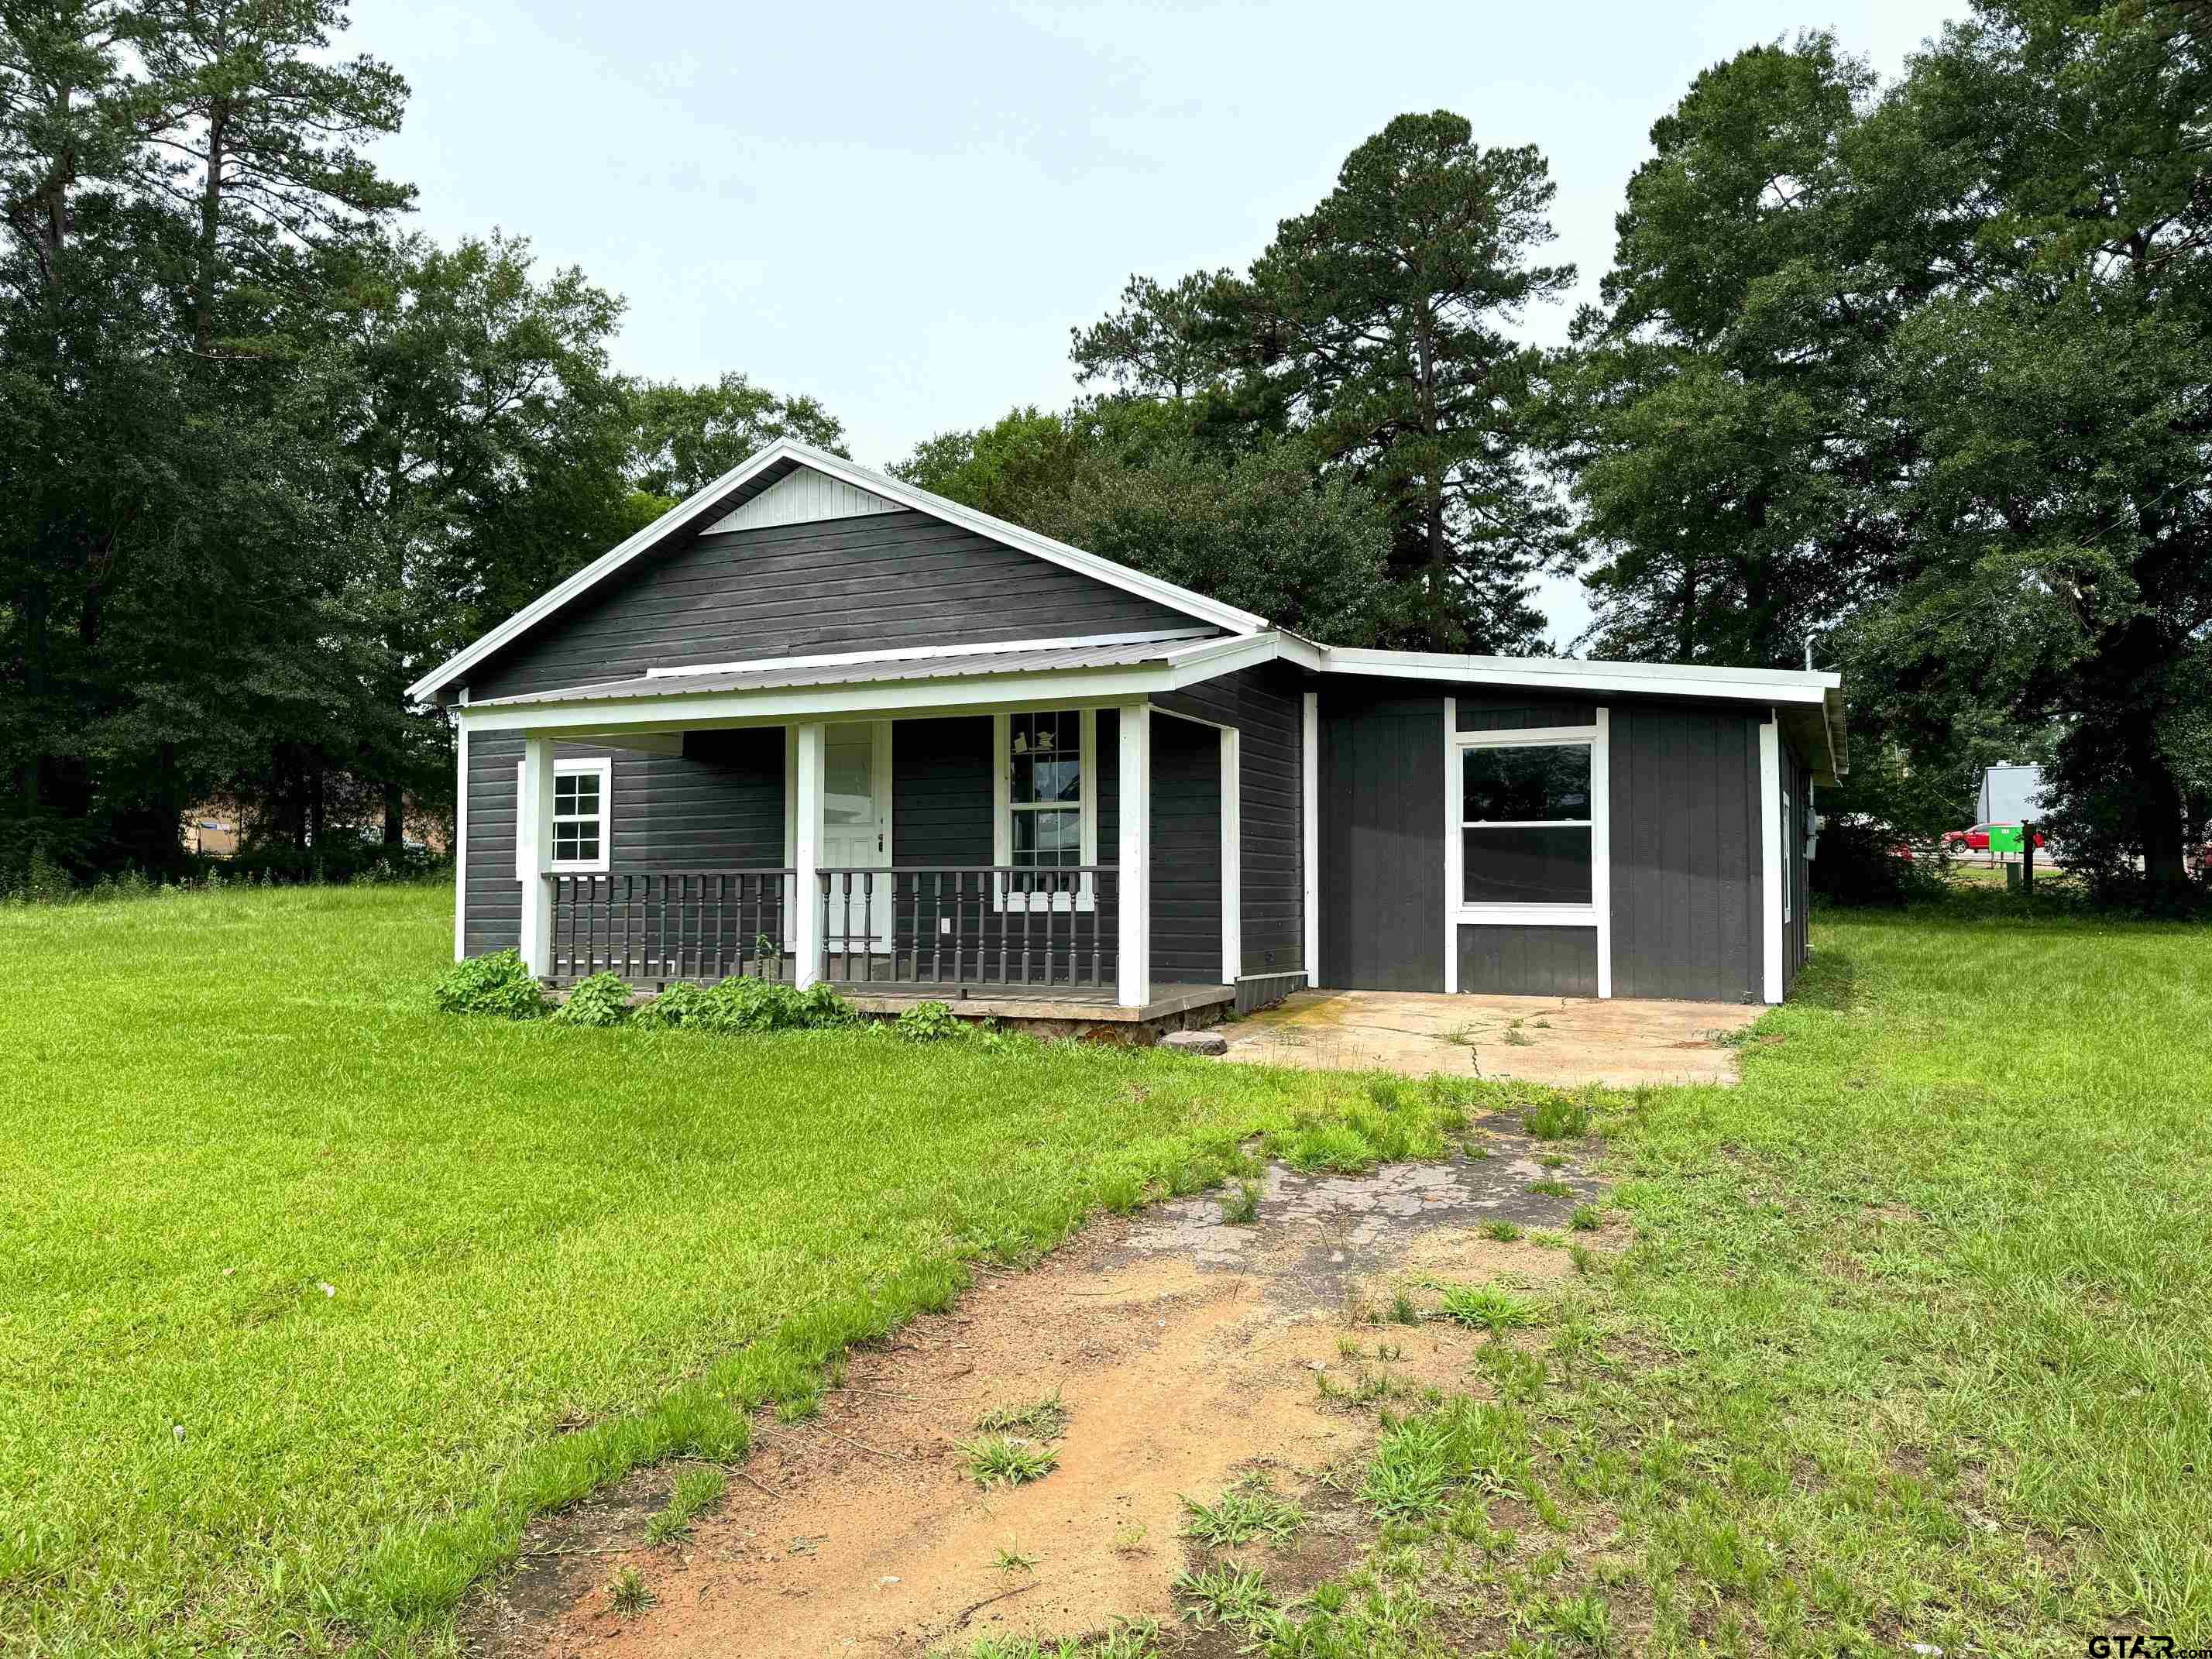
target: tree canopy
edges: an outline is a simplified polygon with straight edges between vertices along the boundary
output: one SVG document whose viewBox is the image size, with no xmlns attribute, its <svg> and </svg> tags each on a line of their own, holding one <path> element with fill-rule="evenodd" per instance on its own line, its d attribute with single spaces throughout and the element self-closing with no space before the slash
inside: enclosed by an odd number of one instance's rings
<svg viewBox="0 0 2212 1659">
<path fill-rule="evenodd" d="M 2162 8 L 1992 0 L 1931 43 L 1887 89 L 1823 34 L 1749 51 L 1704 74 L 1652 133 L 1656 155 L 1633 179 L 1601 304 L 1577 319 L 1577 349 L 1559 364 L 1556 445 L 1585 512 L 1602 650 L 1691 659 L 1790 664 L 1810 636 L 1850 669 L 1861 732 L 1934 766 L 1992 726 L 2057 733 L 2053 768 L 2070 853 L 2110 875 L 2140 854 L 2151 884 L 2172 894 L 2185 884 L 2185 848 L 2212 803 L 2212 190 L 2207 184 L 2205 35 Z"/>
</svg>

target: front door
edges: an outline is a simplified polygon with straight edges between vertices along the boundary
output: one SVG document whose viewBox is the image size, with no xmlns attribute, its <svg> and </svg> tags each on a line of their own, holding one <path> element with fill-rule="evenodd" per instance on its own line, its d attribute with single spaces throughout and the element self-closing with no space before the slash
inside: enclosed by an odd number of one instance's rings
<svg viewBox="0 0 2212 1659">
<path fill-rule="evenodd" d="M 832 724 L 826 728 L 822 866 L 830 870 L 888 870 L 891 863 L 892 808 L 890 771 L 891 721 Z M 891 878 L 881 874 L 865 883 L 860 876 L 831 878 L 828 930 L 832 954 L 890 951 Z M 865 977 L 856 964 L 842 976 Z"/>
</svg>

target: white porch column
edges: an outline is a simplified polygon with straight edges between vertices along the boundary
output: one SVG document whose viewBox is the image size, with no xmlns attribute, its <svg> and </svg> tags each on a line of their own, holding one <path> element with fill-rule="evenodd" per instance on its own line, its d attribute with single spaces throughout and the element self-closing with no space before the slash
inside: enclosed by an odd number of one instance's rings
<svg viewBox="0 0 2212 1659">
<path fill-rule="evenodd" d="M 554 739 L 550 736 L 531 734 L 526 738 L 517 806 L 516 874 L 522 886 L 519 949 L 524 963 L 531 973 L 542 978 L 551 972 L 552 891 L 544 874 L 552 854 L 555 796 Z"/>
<path fill-rule="evenodd" d="M 1124 1006 L 1140 1007 L 1148 1001 L 1150 985 L 1150 862 L 1152 842 L 1151 712 L 1148 703 L 1139 702 L 1120 705 L 1118 720 L 1119 783 L 1117 1002 Z"/>
<path fill-rule="evenodd" d="M 795 748 L 794 868 L 795 872 L 794 981 L 799 987 L 805 988 L 821 979 L 823 964 L 823 908 L 818 876 L 822 852 L 825 775 L 825 724 L 817 721 L 793 726 Z"/>
<path fill-rule="evenodd" d="M 1222 726 L 1219 734 L 1219 772 L 1222 886 L 1221 919 L 1224 982 L 1233 985 L 1243 975 L 1241 912 L 1242 881 L 1241 836 L 1241 732 L 1233 726 Z"/>
<path fill-rule="evenodd" d="M 1771 710 L 1759 729 L 1761 799 L 1762 945 L 1764 1000 L 1777 1005 L 1784 1000 L 1783 883 L 1785 878 L 1784 836 L 1781 820 L 1781 762 L 1778 726 Z"/>
</svg>

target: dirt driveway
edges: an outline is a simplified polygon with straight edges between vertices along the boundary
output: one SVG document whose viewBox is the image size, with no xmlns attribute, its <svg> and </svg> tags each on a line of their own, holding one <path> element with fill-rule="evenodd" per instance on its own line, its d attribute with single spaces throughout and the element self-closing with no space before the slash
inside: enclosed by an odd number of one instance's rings
<svg viewBox="0 0 2212 1659">
<path fill-rule="evenodd" d="M 1484 1223 L 1557 1230 L 1599 1188 L 1575 1159 L 1550 1169 L 1518 1121 L 1501 1115 L 1476 1126 L 1462 1156 L 1352 1177 L 1268 1172 L 1255 1224 L 1231 1224 L 1215 1194 L 1098 1224 L 1033 1272 L 990 1276 L 947 1315 L 919 1319 L 887 1343 L 858 1354 L 815 1419 L 787 1425 L 763 1413 L 750 1459 L 687 1540 L 653 1547 L 643 1526 L 665 1502 L 675 1471 L 647 1471 L 605 1498 L 535 1525 L 518 1569 L 482 1598 L 465 1626 L 471 1652 L 506 1656 L 747 1656 L 747 1659 L 917 1655 L 990 1637 L 1078 1635 L 1130 1616 L 1174 1623 L 1173 1581 L 1206 1553 L 1185 1535 L 1185 1496 L 1206 1503 L 1255 1478 L 1305 1504 L 1313 1520 L 1267 1568 L 1272 1582 L 1315 1584 L 1358 1557 L 1371 1534 L 1366 1516 L 1323 1475 L 1360 1460 L 1376 1435 L 1375 1400 L 1410 1398 L 1426 1384 L 1466 1389 L 1482 1334 L 1442 1321 L 1388 1322 L 1396 1297 L 1431 1308 L 1443 1285 L 1483 1283 L 1535 1287 L 1571 1271 L 1565 1249 L 1486 1236 Z M 1021 1486 L 980 1489 L 960 1449 L 985 1414 L 1050 1401 L 1060 1409 L 1012 1432 L 1058 1455 L 1053 1472 Z M 635 1570 L 653 1599 L 642 1611 L 618 1613 L 609 1585 L 624 1567 Z M 1566 1194 L 1528 1192 L 1544 1180 L 1563 1181 Z"/>
<path fill-rule="evenodd" d="M 1519 1079 L 1560 1088 L 1593 1083 L 1624 1089 L 1641 1084 L 1735 1083 L 1736 1050 L 1728 1040 L 1766 1012 L 1764 1006 L 1705 1002 L 1374 992 L 1303 991 L 1272 1009 L 1219 1028 L 1232 1060 L 1330 1070 L 1378 1069 L 1419 1078 L 1436 1073 Z"/>
</svg>

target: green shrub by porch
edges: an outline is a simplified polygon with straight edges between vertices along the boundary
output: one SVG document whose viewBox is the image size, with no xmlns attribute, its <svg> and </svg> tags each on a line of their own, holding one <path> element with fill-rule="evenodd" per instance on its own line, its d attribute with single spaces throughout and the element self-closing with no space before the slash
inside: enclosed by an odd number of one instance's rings
<svg viewBox="0 0 2212 1659">
<path fill-rule="evenodd" d="M 535 978 L 529 974 L 517 951 L 513 948 L 454 963 L 441 975 L 432 991 L 435 1005 L 442 1012 L 490 1015 L 510 1019 L 534 1019 L 545 1012 L 545 996 Z"/>
<path fill-rule="evenodd" d="M 627 1024 L 631 1020 L 631 988 L 621 976 L 611 972 L 600 972 L 579 981 L 551 1018 L 554 1024 L 601 1028 Z"/>
</svg>

